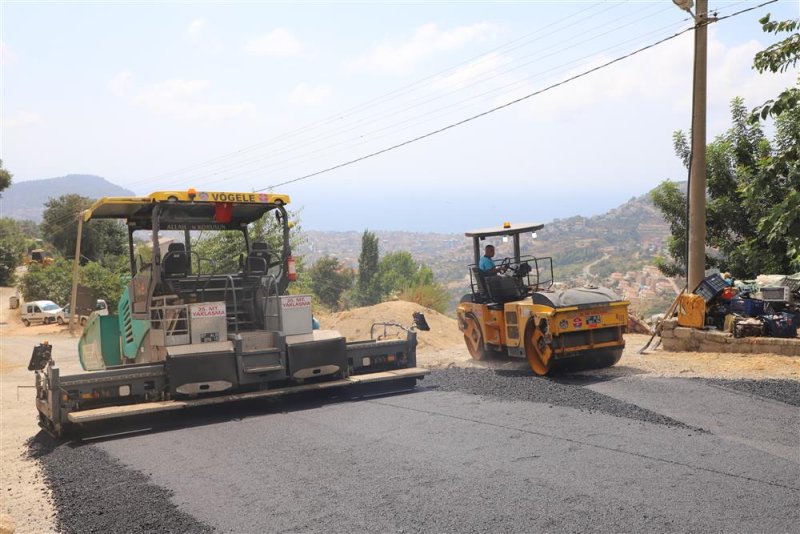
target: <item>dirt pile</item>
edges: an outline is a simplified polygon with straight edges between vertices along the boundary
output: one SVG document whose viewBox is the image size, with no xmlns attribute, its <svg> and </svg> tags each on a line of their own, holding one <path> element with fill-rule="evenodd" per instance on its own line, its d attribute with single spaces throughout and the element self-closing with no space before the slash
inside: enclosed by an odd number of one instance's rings
<svg viewBox="0 0 800 534">
<path fill-rule="evenodd" d="M 390 301 L 367 307 L 357 308 L 346 311 L 318 317 L 323 329 L 336 329 L 350 341 L 370 339 L 370 329 L 372 324 L 378 322 L 396 322 L 408 327 L 412 324 L 412 312 L 423 312 L 430 327 L 430 331 L 418 332 L 418 350 L 438 350 L 449 349 L 463 346 L 463 337 L 458 328 L 457 321 L 433 310 L 414 303 L 403 301 Z M 402 338 L 406 335 L 400 328 L 386 328 L 388 338 Z M 375 326 L 375 336 L 383 335 L 384 327 Z"/>
</svg>

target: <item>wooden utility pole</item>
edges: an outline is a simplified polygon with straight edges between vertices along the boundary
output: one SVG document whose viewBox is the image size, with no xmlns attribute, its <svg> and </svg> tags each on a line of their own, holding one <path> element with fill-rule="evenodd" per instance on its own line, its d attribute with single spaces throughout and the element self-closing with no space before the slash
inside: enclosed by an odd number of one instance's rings
<svg viewBox="0 0 800 534">
<path fill-rule="evenodd" d="M 79 215 L 75 254 L 74 260 L 70 307 L 69 333 L 74 336 L 75 323 L 79 321 L 78 314 L 76 307 L 80 259 L 81 255 L 80 253 L 81 249 L 82 229 L 84 217 L 84 213 L 82 210 Z"/>
</svg>

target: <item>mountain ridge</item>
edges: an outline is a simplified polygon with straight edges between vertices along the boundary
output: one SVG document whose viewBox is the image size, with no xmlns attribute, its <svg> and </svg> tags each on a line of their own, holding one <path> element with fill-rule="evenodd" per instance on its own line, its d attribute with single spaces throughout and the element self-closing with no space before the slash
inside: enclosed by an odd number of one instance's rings
<svg viewBox="0 0 800 534">
<path fill-rule="evenodd" d="M 41 222 L 45 203 L 51 198 L 55 198 L 67 194 L 78 194 L 89 198 L 96 199 L 106 196 L 135 196 L 134 192 L 117 185 L 105 178 L 96 175 L 84 174 L 70 174 L 64 176 L 44 179 L 19 182 L 14 182 L 0 195 L 0 212 L 3 216 L 22 220 L 26 219 Z"/>
</svg>

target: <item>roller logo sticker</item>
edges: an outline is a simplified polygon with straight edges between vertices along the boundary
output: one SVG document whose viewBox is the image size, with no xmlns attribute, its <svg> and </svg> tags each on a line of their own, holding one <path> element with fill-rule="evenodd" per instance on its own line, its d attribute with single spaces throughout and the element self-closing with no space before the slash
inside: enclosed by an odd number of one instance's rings
<svg viewBox="0 0 800 534">
<path fill-rule="evenodd" d="M 569 325 L 568 321 L 565 319 L 560 321 L 559 326 L 560 329 L 563 330 L 567 329 Z"/>
<path fill-rule="evenodd" d="M 583 324 L 581 317 L 575 317 L 572 322 L 574 328 L 581 328 Z"/>
<path fill-rule="evenodd" d="M 269 202 L 269 195 L 261 193 L 237 193 L 215 192 L 199 192 L 197 196 L 199 200 L 203 201 L 220 202 L 243 202 L 252 203 L 257 202 L 264 203 Z"/>
<path fill-rule="evenodd" d="M 594 328 L 598 327 L 601 323 L 601 316 L 599 315 L 591 315 L 586 317 L 586 322 L 587 326 Z"/>
</svg>

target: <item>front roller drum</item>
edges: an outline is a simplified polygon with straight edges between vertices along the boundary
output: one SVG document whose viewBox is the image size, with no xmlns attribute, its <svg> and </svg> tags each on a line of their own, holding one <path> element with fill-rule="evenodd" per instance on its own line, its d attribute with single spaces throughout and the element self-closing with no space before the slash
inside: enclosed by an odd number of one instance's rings
<svg viewBox="0 0 800 534">
<path fill-rule="evenodd" d="M 534 373 L 540 376 L 544 376 L 557 372 L 569 372 L 597 369 L 614 366 L 621 359 L 624 346 L 595 349 L 591 349 L 557 359 L 554 356 L 554 352 L 552 348 L 552 342 L 548 343 L 544 332 L 536 327 L 534 322 L 530 322 L 526 329 L 525 336 L 526 346 L 525 344 L 526 355 L 530 366 Z"/>
</svg>

